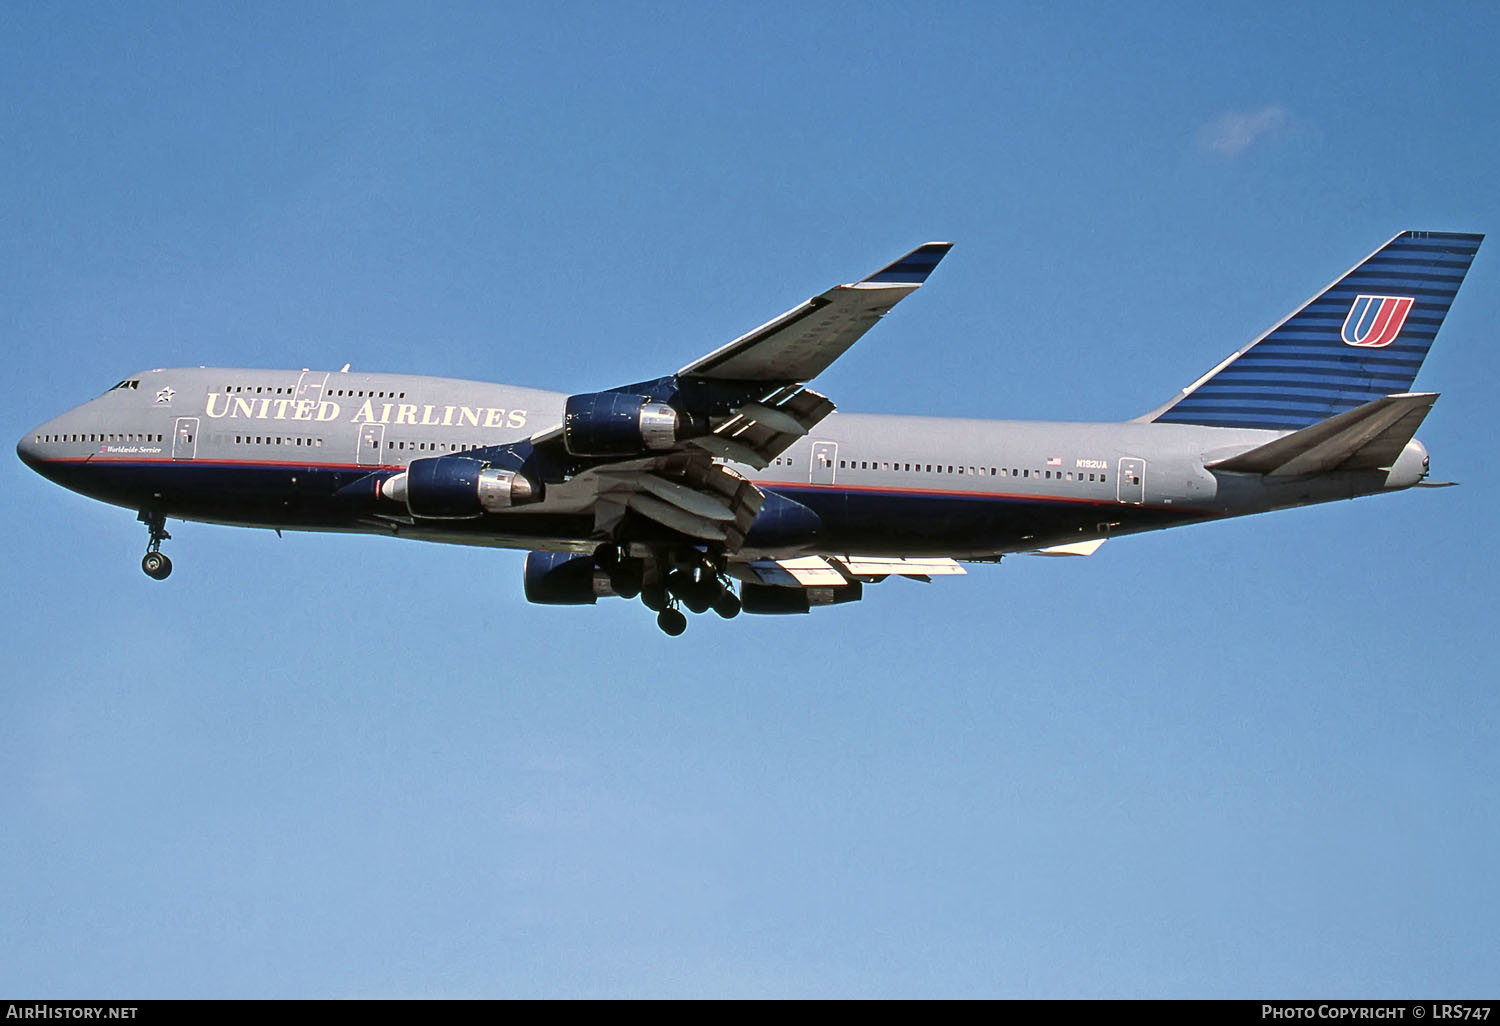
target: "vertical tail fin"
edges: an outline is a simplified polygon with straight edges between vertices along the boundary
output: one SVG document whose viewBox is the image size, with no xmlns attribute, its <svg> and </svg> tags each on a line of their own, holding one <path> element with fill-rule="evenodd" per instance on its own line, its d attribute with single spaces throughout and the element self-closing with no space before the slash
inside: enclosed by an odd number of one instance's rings
<svg viewBox="0 0 1500 1026">
<path fill-rule="evenodd" d="M 1401 233 L 1248 346 L 1244 347 L 1168 402 L 1140 420 L 1213 426 L 1298 430 L 1386 395 L 1408 392 L 1482 240 L 1483 235 L 1408 231 Z"/>
</svg>

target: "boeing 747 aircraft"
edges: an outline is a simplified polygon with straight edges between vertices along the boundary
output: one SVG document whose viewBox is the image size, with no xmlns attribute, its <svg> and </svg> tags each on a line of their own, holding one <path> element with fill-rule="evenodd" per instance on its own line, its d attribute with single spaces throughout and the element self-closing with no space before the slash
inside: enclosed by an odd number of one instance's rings
<svg viewBox="0 0 1500 1026">
<path fill-rule="evenodd" d="M 1015 553 L 1088 554 L 1114 536 L 1410 488 L 1428 477 L 1428 452 L 1413 436 L 1438 396 L 1409 390 L 1481 242 L 1481 235 L 1410 231 L 1397 235 L 1297 310 L 1151 412 L 1124 423 L 993 421 L 833 413 L 834 403 L 807 386 L 897 303 L 920 287 L 951 247 L 929 242 L 861 281 L 834 287 L 667 376 L 572 396 L 506 385 L 395 374 L 207 368 L 142 370 L 24 436 L 19 457 L 43 476 L 78 493 L 137 511 L 150 535 L 142 569 L 158 581 L 169 576 L 167 518 L 250 527 L 371 533 L 441 542 L 526 549 L 523 589 L 532 603 L 591 604 L 603 596 L 639 597 L 670 636 L 686 629 L 685 613 L 789 613 L 861 599 L 864 586 L 895 576 L 928 579 Z"/>
</svg>

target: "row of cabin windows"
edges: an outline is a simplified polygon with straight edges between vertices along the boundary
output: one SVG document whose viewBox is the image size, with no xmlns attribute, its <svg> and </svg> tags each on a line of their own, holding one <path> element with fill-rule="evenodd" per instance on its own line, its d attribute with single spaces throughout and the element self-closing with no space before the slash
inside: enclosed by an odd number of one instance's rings
<svg viewBox="0 0 1500 1026">
<path fill-rule="evenodd" d="M 323 447 L 323 438 L 308 438 L 296 436 L 244 436 L 236 435 L 233 440 L 237 444 L 258 444 L 291 445 L 314 447 Z M 216 435 L 215 441 L 219 440 Z"/>
<path fill-rule="evenodd" d="M 138 443 L 163 442 L 163 435 L 148 433 L 87 433 L 38 435 L 35 440 L 39 443 L 48 442 L 107 442 Z"/>
<path fill-rule="evenodd" d="M 378 390 L 326 389 L 324 394 L 333 396 L 348 397 L 394 399 L 404 399 L 406 395 L 405 391 L 401 392 Z M 224 389 L 224 394 L 242 393 L 288 395 L 295 394 L 295 387 L 228 385 Z M 137 383 L 122 382 L 117 388 L 129 384 L 133 388 Z"/>
<path fill-rule="evenodd" d="M 401 440 L 383 442 L 383 447 L 388 451 L 460 452 L 482 447 L 482 443 L 465 444 L 428 442 L 410 442 Z M 295 436 L 263 436 L 235 435 L 233 441 L 238 444 L 303 445 L 314 447 L 322 447 L 324 442 L 323 438 L 306 438 Z M 382 449 L 382 441 L 367 438 L 364 443 L 371 449 Z M 213 441 L 227 441 L 228 436 L 215 436 Z"/>
<path fill-rule="evenodd" d="M 37 444 L 76 442 L 103 443 L 163 443 L 164 435 L 157 433 L 102 433 L 48 434 L 35 436 Z M 406 451 L 460 452 L 483 447 L 484 442 L 466 443 L 410 442 L 400 440 L 383 443 L 387 450 Z M 263 444 L 323 447 L 324 439 L 295 436 L 265 436 L 234 435 L 234 444 Z M 228 442 L 228 435 L 214 435 L 212 442 Z M 366 443 L 375 450 L 383 447 L 380 441 L 370 440 Z M 183 441 L 192 441 L 193 435 L 183 434 Z"/>
<path fill-rule="evenodd" d="M 384 447 L 387 451 L 398 450 L 434 451 L 449 452 L 462 452 L 484 447 L 484 443 L 461 444 L 453 443 L 398 441 L 384 441 Z M 381 448 L 382 443 L 374 439 L 366 439 L 365 443 L 372 449 Z"/>
<path fill-rule="evenodd" d="M 1072 471 L 1050 470 L 1035 470 L 1028 468 L 1016 468 L 929 464 L 876 461 L 857 461 L 840 459 L 838 465 L 840 469 L 850 469 L 926 473 L 941 473 L 976 476 L 1006 476 L 1047 480 L 1074 481 L 1076 476 Z M 1103 483 L 1107 481 L 1107 474 L 1095 472 L 1086 474 L 1079 470 L 1075 480 Z M 792 458 L 778 458 L 773 461 L 774 465 L 791 466 Z"/>
<path fill-rule="evenodd" d="M 102 433 L 50 434 L 34 436 L 37 443 L 56 443 L 79 442 L 102 443 L 163 443 L 164 435 L 157 433 Z M 387 450 L 406 451 L 459 452 L 483 447 L 484 442 L 466 443 L 410 442 L 400 440 L 383 443 Z M 260 444 L 323 447 L 324 439 L 299 436 L 265 436 L 234 435 L 234 444 Z M 228 443 L 228 435 L 214 435 L 210 440 L 216 443 Z M 380 441 L 370 440 L 366 443 L 375 450 L 382 447 Z M 185 432 L 181 440 L 191 442 L 194 436 Z"/>
</svg>

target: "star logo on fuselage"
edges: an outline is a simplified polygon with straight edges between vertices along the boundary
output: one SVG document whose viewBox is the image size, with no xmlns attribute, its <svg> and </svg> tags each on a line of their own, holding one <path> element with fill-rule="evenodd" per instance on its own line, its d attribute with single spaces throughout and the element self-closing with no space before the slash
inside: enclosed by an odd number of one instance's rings
<svg viewBox="0 0 1500 1026">
<path fill-rule="evenodd" d="M 169 386 L 158 391 L 156 395 L 156 403 L 169 403 L 175 394 L 175 392 Z"/>
</svg>

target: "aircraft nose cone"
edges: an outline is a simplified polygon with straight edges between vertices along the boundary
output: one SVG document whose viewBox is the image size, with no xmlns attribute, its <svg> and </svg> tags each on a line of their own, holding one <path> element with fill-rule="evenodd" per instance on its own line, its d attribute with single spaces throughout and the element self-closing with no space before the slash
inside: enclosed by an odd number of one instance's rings
<svg viewBox="0 0 1500 1026">
<path fill-rule="evenodd" d="M 24 463 L 33 469 L 37 469 L 42 461 L 40 447 L 37 441 L 38 436 L 35 431 L 22 437 L 17 444 L 17 455 Z"/>
</svg>

